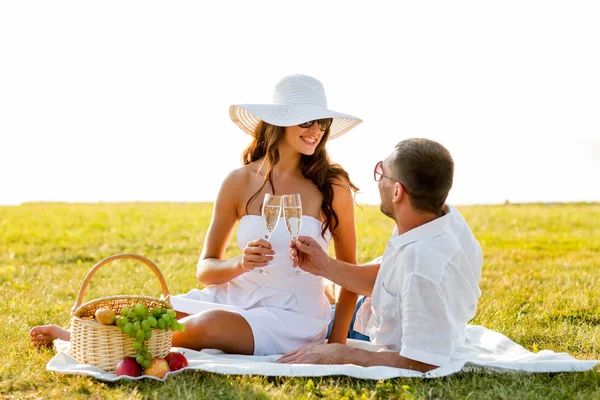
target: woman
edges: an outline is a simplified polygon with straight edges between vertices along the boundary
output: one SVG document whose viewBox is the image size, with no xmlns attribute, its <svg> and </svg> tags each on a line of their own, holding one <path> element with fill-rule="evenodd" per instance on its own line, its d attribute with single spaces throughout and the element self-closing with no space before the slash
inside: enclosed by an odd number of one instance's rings
<svg viewBox="0 0 600 400">
<path fill-rule="evenodd" d="M 230 107 L 230 118 L 243 130 L 255 138 L 242 156 L 244 166 L 231 172 L 224 181 L 215 202 L 213 214 L 197 269 L 197 278 L 206 288 L 170 298 L 185 327 L 185 332 L 173 332 L 173 346 L 193 349 L 216 348 L 228 353 L 261 355 L 285 353 L 307 344 L 324 341 L 331 317 L 329 303 L 323 289 L 323 279 L 309 274 L 296 274 L 288 254 L 289 238 L 284 221 L 280 221 L 268 241 L 263 239 L 266 232 L 260 214 L 265 193 L 281 195 L 299 193 L 302 201 L 302 234 L 313 237 L 326 249 L 333 237 L 337 259 L 356 264 L 356 242 L 353 209 L 353 191 L 357 190 L 342 167 L 330 162 L 325 149 L 325 141 L 338 137 L 362 122 L 359 118 L 328 110 L 323 86 L 317 79 L 302 75 L 293 75 L 283 78 L 275 87 L 274 104 L 234 105 Z M 340 294 L 330 341 L 344 343 L 357 296 L 343 290 Z M 243 256 L 225 260 L 224 255 L 237 223 L 237 243 L 243 250 Z M 32 330 L 32 338 L 44 333 L 42 329 L 55 327 L 38 327 Z M 65 338 L 65 333 L 49 332 L 50 336 Z M 262 268 L 266 270 L 265 274 L 257 272 Z"/>
</svg>

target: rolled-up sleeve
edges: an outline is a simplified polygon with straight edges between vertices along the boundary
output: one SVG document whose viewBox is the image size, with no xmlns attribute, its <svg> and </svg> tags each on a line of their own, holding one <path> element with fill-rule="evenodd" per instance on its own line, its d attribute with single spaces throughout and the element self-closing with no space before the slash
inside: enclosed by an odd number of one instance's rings
<svg viewBox="0 0 600 400">
<path fill-rule="evenodd" d="M 407 276 L 401 291 L 402 329 L 402 339 L 400 351 L 401 356 L 432 365 L 439 366 L 447 364 L 454 349 L 454 345 L 459 334 L 450 311 L 447 296 L 443 291 L 440 285 L 416 273 Z"/>
</svg>

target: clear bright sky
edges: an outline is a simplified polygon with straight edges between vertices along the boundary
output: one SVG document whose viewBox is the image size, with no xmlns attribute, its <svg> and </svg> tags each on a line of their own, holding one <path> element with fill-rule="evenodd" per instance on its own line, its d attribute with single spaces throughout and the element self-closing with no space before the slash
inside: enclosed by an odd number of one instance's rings
<svg viewBox="0 0 600 400">
<path fill-rule="evenodd" d="M 0 205 L 35 201 L 212 201 L 225 175 L 240 165 L 240 155 L 250 138 L 228 119 L 228 106 L 234 103 L 270 103 L 274 84 L 286 74 L 301 73 L 314 76 L 324 84 L 331 109 L 361 117 L 365 123 L 327 145 L 332 159 L 345 167 L 361 190 L 357 200 L 362 203 L 378 203 L 378 192 L 371 173 L 376 162 L 388 156 L 397 142 L 409 137 L 428 137 L 447 146 L 456 161 L 455 182 L 448 201 L 457 204 L 545 201 L 600 201 L 600 1 L 420 1 L 416 2 L 300 1 L 33 1 L 21 0 L 0 2 Z"/>
</svg>

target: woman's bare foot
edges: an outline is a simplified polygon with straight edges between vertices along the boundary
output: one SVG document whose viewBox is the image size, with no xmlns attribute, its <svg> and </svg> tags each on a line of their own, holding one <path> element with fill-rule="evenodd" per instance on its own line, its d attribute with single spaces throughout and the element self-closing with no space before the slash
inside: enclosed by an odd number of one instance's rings
<svg viewBox="0 0 600 400">
<path fill-rule="evenodd" d="M 30 331 L 30 340 L 35 347 L 48 347 L 52 346 L 54 340 L 57 339 L 68 341 L 70 340 L 70 332 L 58 326 L 54 325 L 42 325 L 34 327 Z"/>
<path fill-rule="evenodd" d="M 339 293 L 341 287 L 333 282 L 326 279 L 324 281 L 324 291 L 331 305 L 332 304 L 336 304 Z"/>
</svg>

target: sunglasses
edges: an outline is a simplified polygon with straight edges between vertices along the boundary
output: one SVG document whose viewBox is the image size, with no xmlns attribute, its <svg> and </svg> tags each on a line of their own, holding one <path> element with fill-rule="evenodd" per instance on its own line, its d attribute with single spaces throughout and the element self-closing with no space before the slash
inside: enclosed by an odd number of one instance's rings
<svg viewBox="0 0 600 400">
<path fill-rule="evenodd" d="M 304 128 L 309 128 L 316 122 L 317 122 L 321 131 L 325 131 L 331 126 L 333 119 L 331 118 L 326 118 L 328 119 L 311 120 L 298 125 L 299 127 Z"/>
<path fill-rule="evenodd" d="M 407 193 L 412 195 L 405 185 L 400 181 L 384 175 L 382 165 L 383 161 L 379 161 L 376 165 L 374 169 L 374 179 L 377 183 L 378 182 L 383 178 L 385 178 L 395 182 L 399 183 L 402 187 Z"/>
</svg>

